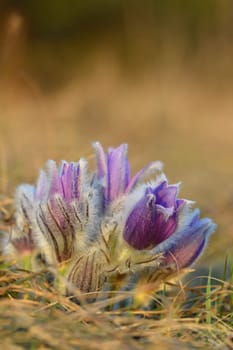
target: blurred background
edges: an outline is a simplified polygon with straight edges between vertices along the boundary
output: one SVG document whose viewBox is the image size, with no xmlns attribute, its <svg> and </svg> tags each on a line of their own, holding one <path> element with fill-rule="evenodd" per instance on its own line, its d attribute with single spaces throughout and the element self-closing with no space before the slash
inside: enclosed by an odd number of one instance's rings
<svg viewBox="0 0 233 350">
<path fill-rule="evenodd" d="M 39 168 L 44 166 L 47 159 L 78 160 L 81 155 L 92 161 L 91 141 L 100 140 L 106 148 L 125 142 L 129 144 L 129 156 L 134 172 L 150 161 L 160 159 L 165 165 L 165 171 L 171 183 L 182 181 L 181 197 L 196 200 L 204 215 L 212 217 L 218 223 L 218 231 L 211 240 L 207 253 L 202 260 L 215 262 L 222 259 L 228 250 L 232 251 L 233 241 L 233 158 L 233 2 L 229 0 L 127 0 L 49 0 L 23 0 L 19 1 L 1 0 L 0 7 L 0 193 L 13 195 L 15 186 L 22 182 L 35 182 Z"/>
</svg>

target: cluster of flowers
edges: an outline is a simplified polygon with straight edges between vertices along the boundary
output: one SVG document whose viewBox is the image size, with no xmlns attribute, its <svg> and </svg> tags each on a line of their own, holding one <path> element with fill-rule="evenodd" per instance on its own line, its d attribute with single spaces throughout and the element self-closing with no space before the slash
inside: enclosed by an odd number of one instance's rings
<svg viewBox="0 0 233 350">
<path fill-rule="evenodd" d="M 200 219 L 198 208 L 193 210 L 191 201 L 177 198 L 180 185 L 169 185 L 165 176 L 162 172 L 162 166 L 160 162 L 152 162 L 132 177 L 130 173 L 130 166 L 127 156 L 127 145 L 123 144 L 116 148 L 110 148 L 106 154 L 99 142 L 93 144 L 96 154 L 97 166 L 95 171 L 89 171 L 87 161 L 81 158 L 79 162 L 69 162 L 63 161 L 58 167 L 54 161 L 48 161 L 46 171 L 41 171 L 36 186 L 25 184 L 18 186 L 16 193 L 16 233 L 11 243 L 18 251 L 37 249 L 44 257 L 47 264 L 58 268 L 61 263 L 68 263 L 66 277 L 70 285 L 84 292 L 101 290 L 115 278 L 124 276 L 129 279 L 141 275 L 155 281 L 158 272 L 171 267 L 173 271 L 179 271 L 192 265 L 201 253 L 206 245 L 209 235 L 215 230 L 215 224 L 208 218 Z"/>
</svg>

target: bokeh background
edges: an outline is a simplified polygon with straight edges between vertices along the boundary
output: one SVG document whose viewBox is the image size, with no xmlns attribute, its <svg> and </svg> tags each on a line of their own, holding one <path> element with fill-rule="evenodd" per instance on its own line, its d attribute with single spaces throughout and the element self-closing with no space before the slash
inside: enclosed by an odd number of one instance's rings
<svg viewBox="0 0 233 350">
<path fill-rule="evenodd" d="M 229 0 L 126 0 L 32 0 L 1 0 L 0 7 L 0 192 L 12 196 L 16 185 L 22 182 L 35 182 L 39 168 L 43 167 L 47 159 L 78 160 L 81 155 L 93 160 L 91 142 L 99 139 L 107 148 L 127 141 L 133 172 L 152 160 L 159 159 L 165 164 L 165 171 L 171 183 L 179 181 L 183 183 L 181 196 L 196 200 L 204 215 L 212 217 L 218 223 L 218 231 L 211 240 L 208 250 L 200 263 L 218 263 L 233 246 L 233 156 L 233 2 Z"/>
</svg>

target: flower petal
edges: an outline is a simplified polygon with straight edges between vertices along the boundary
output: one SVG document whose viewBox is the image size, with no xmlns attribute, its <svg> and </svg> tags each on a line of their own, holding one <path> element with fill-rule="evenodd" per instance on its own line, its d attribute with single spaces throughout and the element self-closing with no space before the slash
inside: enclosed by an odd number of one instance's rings
<svg viewBox="0 0 233 350">
<path fill-rule="evenodd" d="M 141 250 L 148 248 L 151 244 L 151 240 L 153 239 L 153 230 L 155 214 L 155 199 L 153 195 L 146 195 L 141 198 L 137 203 L 129 215 L 126 221 L 123 233 L 123 237 L 127 242 L 131 246 L 136 249 Z"/>
<path fill-rule="evenodd" d="M 50 246 L 50 248 L 53 252 L 56 258 L 56 261 L 61 262 L 68 259 L 72 256 L 74 248 L 74 243 L 76 228 L 71 217 L 72 213 L 66 205 L 66 204 L 59 195 L 57 195 L 45 203 L 39 203 L 36 209 L 36 221 L 40 229 L 39 235 L 43 237 Z M 38 240 L 40 242 L 40 236 Z M 43 242 L 43 238 L 41 241 Z"/>
<path fill-rule="evenodd" d="M 177 199 L 176 202 L 176 211 L 178 211 L 185 205 L 186 201 L 183 199 Z"/>
<path fill-rule="evenodd" d="M 69 202 L 73 199 L 77 199 L 79 196 L 79 188 L 78 184 L 79 184 L 80 167 L 79 163 L 72 162 L 70 163 L 65 163 L 65 161 L 62 165 L 62 169 L 60 177 L 61 177 L 61 181 L 63 189 L 64 197 L 65 200 Z"/>
<path fill-rule="evenodd" d="M 67 293 L 73 295 L 73 291 L 72 290 L 74 287 L 79 289 L 81 291 L 86 293 L 90 292 L 98 292 L 103 286 L 105 280 L 104 267 L 109 263 L 106 261 L 106 257 L 102 250 L 94 250 L 86 254 L 82 254 L 76 258 L 71 266 L 70 270 L 67 275 L 67 279 L 70 284 L 70 291 L 68 287 Z M 97 295 L 91 293 L 90 297 L 93 302 Z"/>
<path fill-rule="evenodd" d="M 171 208 L 165 208 L 161 206 L 155 204 L 156 199 L 152 189 L 149 187 L 147 187 L 145 192 L 140 200 L 136 203 L 126 219 L 124 228 L 123 233 L 123 237 L 127 242 L 131 246 L 136 249 L 140 250 L 147 249 L 153 247 L 169 237 L 175 230 L 177 226 L 177 222 L 175 214 Z"/>
<path fill-rule="evenodd" d="M 156 202 L 166 208 L 173 207 L 175 207 L 176 203 L 176 199 L 178 191 L 178 186 L 176 185 L 168 186 L 167 182 L 165 181 L 166 182 L 162 182 L 159 187 L 155 189 L 156 201 Z"/>
<path fill-rule="evenodd" d="M 49 186 L 48 193 L 48 197 L 58 194 L 63 195 L 63 189 L 57 166 L 56 167 L 56 162 L 52 160 L 50 160 L 47 162 L 48 180 Z"/>
<path fill-rule="evenodd" d="M 68 201 L 70 201 L 72 198 L 72 187 L 73 169 L 73 163 L 68 163 L 64 161 L 63 160 L 61 167 L 61 175 L 60 173 L 61 183 L 63 188 L 64 198 Z"/>
<path fill-rule="evenodd" d="M 130 176 L 130 168 L 129 163 L 127 157 L 127 144 L 122 144 L 116 149 L 110 148 L 108 152 L 108 187 L 107 200 L 111 201 L 115 199 L 120 195 L 123 194 L 128 184 Z"/>
<path fill-rule="evenodd" d="M 97 161 L 97 178 L 100 179 L 106 176 L 107 176 L 107 158 L 103 148 L 100 142 L 94 142 L 93 144 L 93 148 L 95 149 Z"/>
<path fill-rule="evenodd" d="M 36 187 L 35 195 L 35 199 L 37 200 L 41 200 L 44 199 L 47 194 L 48 186 L 48 182 L 46 172 L 45 174 L 44 170 L 40 170 L 40 172 Z"/>
<path fill-rule="evenodd" d="M 151 175 L 152 173 L 157 172 L 162 170 L 163 165 L 162 163 L 158 161 L 155 161 L 148 164 L 148 165 L 143 168 L 137 173 L 132 177 L 126 189 L 125 193 L 127 194 L 132 191 L 132 190 L 138 183 L 140 181 L 144 178 Z"/>
<path fill-rule="evenodd" d="M 207 218 L 203 219 L 199 219 L 199 210 L 195 210 L 189 224 L 178 232 L 173 235 L 168 239 L 152 250 L 154 254 L 161 253 L 164 255 L 164 259 L 163 263 L 165 266 L 169 264 L 175 264 L 178 269 L 184 268 L 189 266 L 199 257 L 205 246 L 208 240 L 209 235 L 215 230 L 216 226 L 211 220 Z"/>
</svg>

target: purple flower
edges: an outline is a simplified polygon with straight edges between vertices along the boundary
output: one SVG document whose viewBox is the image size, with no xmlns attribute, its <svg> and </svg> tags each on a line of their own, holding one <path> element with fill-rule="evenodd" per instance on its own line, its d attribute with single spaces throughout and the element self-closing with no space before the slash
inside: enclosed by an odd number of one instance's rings
<svg viewBox="0 0 233 350">
<path fill-rule="evenodd" d="M 216 225 L 212 221 L 211 219 L 207 218 L 200 219 L 200 213 L 198 208 L 192 212 L 188 218 L 187 222 L 182 225 L 171 237 L 153 249 L 153 254 L 162 253 L 164 258 L 163 265 L 166 266 L 170 264 L 174 264 L 177 270 L 191 266 L 201 254 L 206 246 L 208 241 L 209 235 L 216 229 Z"/>
<path fill-rule="evenodd" d="M 20 252 L 34 248 L 38 249 L 48 263 L 53 265 L 70 261 L 70 266 L 66 275 L 68 281 L 73 285 L 86 292 L 104 288 L 114 282 L 114 277 L 118 281 L 132 276 L 133 280 L 137 281 L 137 272 L 144 274 L 148 269 L 156 278 L 159 267 L 175 266 L 177 270 L 190 266 L 198 258 L 205 248 L 209 235 L 215 230 L 215 224 L 208 218 L 200 219 L 199 210 L 192 210 L 190 201 L 178 198 L 179 185 L 169 185 L 165 175 L 161 174 L 161 162 L 153 162 L 140 170 L 137 174 L 132 177 L 130 171 L 130 166 L 127 156 L 127 145 L 123 144 L 116 148 L 111 148 L 105 153 L 100 143 L 96 142 L 94 146 L 97 160 L 97 169 L 92 172 L 88 170 L 87 163 L 83 158 L 78 162 L 69 162 L 64 161 L 58 166 L 51 160 L 47 162 L 46 170 L 41 170 L 36 186 L 26 185 L 19 186 L 16 192 L 16 230 L 15 241 L 10 242 Z M 144 182 L 154 171 L 160 171 L 159 176 L 150 182 Z"/>
<path fill-rule="evenodd" d="M 119 197 L 124 194 L 128 194 L 130 192 L 135 188 L 139 181 L 153 172 L 157 171 L 161 171 L 162 163 L 157 161 L 149 164 L 132 177 L 130 173 L 130 165 L 127 156 L 127 150 L 128 148 L 126 144 L 123 144 L 116 148 L 109 148 L 107 153 L 105 153 L 100 143 L 98 142 L 93 144 L 96 153 L 97 163 L 97 177 L 99 181 L 102 181 L 104 192 L 104 206 L 106 206 Z"/>
<path fill-rule="evenodd" d="M 178 223 L 178 218 L 180 210 L 184 204 L 184 200 L 177 199 L 178 186 L 176 185 L 169 186 L 166 180 L 154 187 L 147 186 L 143 192 L 141 197 L 133 207 L 126 220 L 123 234 L 123 238 L 134 248 L 140 250 L 152 248 L 168 238 L 173 234 L 177 227 Z"/>
<path fill-rule="evenodd" d="M 191 202 L 186 200 L 177 198 L 179 185 L 168 185 L 167 180 L 162 179 L 158 184 L 153 186 L 149 185 L 143 188 L 137 201 L 132 203 L 132 199 L 129 199 L 125 209 L 129 212 L 125 219 L 123 233 L 124 240 L 132 247 L 137 250 L 150 250 L 153 254 L 162 253 L 164 257 L 163 264 L 167 265 L 171 263 L 175 263 L 179 269 L 191 265 L 202 252 L 206 244 L 209 234 L 214 232 L 215 226 L 210 219 L 199 219 L 199 211 L 191 211 L 190 206 Z"/>
<path fill-rule="evenodd" d="M 34 234 L 34 238 L 38 245 L 46 254 L 48 261 L 55 262 L 61 262 L 70 259 L 75 253 L 83 241 L 83 236 L 82 232 L 86 231 L 85 241 L 92 239 L 96 234 L 96 229 L 99 225 L 98 212 L 98 197 L 94 186 L 91 187 L 90 177 L 87 171 L 87 166 L 86 161 L 81 159 L 78 163 L 67 163 L 64 160 L 58 168 L 54 161 L 48 161 L 46 171 L 41 171 L 36 187 L 30 186 L 31 192 L 26 191 L 26 185 L 20 186 L 16 196 L 16 200 L 18 207 L 16 217 L 16 221 L 20 221 L 23 213 L 24 218 L 30 225 Z"/>
</svg>

